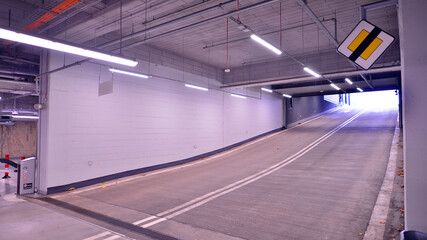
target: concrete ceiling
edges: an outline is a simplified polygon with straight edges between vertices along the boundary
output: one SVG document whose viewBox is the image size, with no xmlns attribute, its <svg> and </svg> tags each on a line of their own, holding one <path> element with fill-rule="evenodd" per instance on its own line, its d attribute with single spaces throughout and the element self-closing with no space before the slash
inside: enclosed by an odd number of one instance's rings
<svg viewBox="0 0 427 240">
<path fill-rule="evenodd" d="M 144 45 L 169 51 L 220 69 L 226 68 L 227 48 L 227 17 L 217 17 L 237 10 L 237 1 L 217 0 L 152 0 L 148 1 L 138 0 L 82 0 L 47 23 L 29 32 L 94 47 L 101 47 L 105 50 L 112 51 L 120 48 L 119 38 L 124 37 L 121 46 L 129 49 Z M 255 32 L 274 45 L 280 47 L 290 55 L 305 63 L 315 65 L 319 71 L 330 72 L 355 69 L 343 57 L 335 53 L 336 46 L 315 23 L 296 0 L 273 1 L 262 6 L 232 16 L 251 28 Z M 242 31 L 234 21 L 228 19 L 229 32 L 229 63 L 232 73 L 224 76 L 224 84 L 260 80 L 260 78 L 241 73 L 260 66 L 276 64 L 282 70 L 272 69 L 271 77 L 293 77 L 307 75 L 286 55 L 278 57 L 250 39 L 250 33 Z M 331 34 L 337 36 L 337 41 L 341 42 L 360 20 L 360 6 L 377 2 L 377 0 L 307 0 L 307 4 Z M 65 0 L 0 0 L 0 26 L 7 27 L 9 23 L 8 16 L 11 9 L 11 28 L 21 29 L 43 16 L 47 12 Z M 396 5 L 370 10 L 367 15 L 368 20 L 397 38 L 392 51 L 373 67 L 379 67 L 400 65 L 397 16 Z M 324 94 L 315 87 L 304 86 L 299 89 L 284 89 L 274 88 L 279 92 L 301 94 Z M 240 0 L 240 9 L 266 2 L 269 0 Z M 400 72 L 385 85 L 397 87 L 396 80 Z M 284 63 L 290 61 L 291 68 L 281 67 Z M 280 1 L 282 12 L 282 28 L 280 28 Z M 205 24 L 198 24 L 211 18 L 218 18 Z M 366 76 L 374 81 L 380 76 Z M 117 42 L 106 46 L 102 46 L 111 41 Z M 176 31 L 184 26 L 186 30 Z M 0 55 L 4 55 L 3 48 Z M 202 14 L 196 13 L 202 10 Z M 364 85 L 360 80 L 360 86 Z"/>
</svg>

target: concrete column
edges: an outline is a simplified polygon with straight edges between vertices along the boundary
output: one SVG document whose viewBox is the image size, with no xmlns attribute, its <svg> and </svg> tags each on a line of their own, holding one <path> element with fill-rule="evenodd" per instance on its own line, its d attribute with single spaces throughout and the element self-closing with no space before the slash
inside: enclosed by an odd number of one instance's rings
<svg viewBox="0 0 427 240">
<path fill-rule="evenodd" d="M 48 125 L 48 82 L 48 75 L 42 75 L 40 78 L 40 92 L 39 103 L 43 105 L 43 109 L 39 110 L 38 133 L 38 148 L 36 168 L 36 186 L 39 193 L 46 194 L 47 192 L 47 182 L 46 178 L 47 170 L 47 149 L 48 141 L 47 137 Z M 41 50 L 40 63 L 40 73 L 42 74 L 48 72 L 48 61 L 49 55 L 46 49 Z"/>
<path fill-rule="evenodd" d="M 427 20 L 427 0 L 399 0 L 399 21 L 402 75 L 403 109 L 404 150 L 405 164 L 405 219 L 406 229 L 422 231 L 427 233 L 427 44 L 427 30 L 426 26 Z"/>
</svg>

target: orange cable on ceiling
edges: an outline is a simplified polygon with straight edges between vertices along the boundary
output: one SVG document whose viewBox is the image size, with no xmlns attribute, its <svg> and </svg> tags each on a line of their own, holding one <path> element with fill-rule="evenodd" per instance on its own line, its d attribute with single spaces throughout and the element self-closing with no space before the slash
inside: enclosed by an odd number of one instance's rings
<svg viewBox="0 0 427 240">
<path fill-rule="evenodd" d="M 77 4 L 83 0 L 66 0 L 54 8 L 32 23 L 27 26 L 23 28 L 23 30 L 28 31 L 34 30 L 35 29 L 45 24 L 54 18 L 59 14 L 69 9 Z"/>
</svg>

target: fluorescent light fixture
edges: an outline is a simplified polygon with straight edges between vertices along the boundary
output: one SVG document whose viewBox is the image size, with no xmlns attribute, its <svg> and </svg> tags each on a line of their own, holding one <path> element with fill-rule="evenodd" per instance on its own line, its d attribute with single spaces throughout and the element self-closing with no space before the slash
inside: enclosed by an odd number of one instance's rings
<svg viewBox="0 0 427 240">
<path fill-rule="evenodd" d="M 330 85 L 337 90 L 340 90 L 340 88 L 336 85 L 332 83 Z"/>
<path fill-rule="evenodd" d="M 147 75 L 136 73 L 125 71 L 114 69 L 110 68 L 112 69 L 108 69 L 112 72 L 122 74 L 138 77 L 143 78 L 149 78 L 149 76 Z"/>
<path fill-rule="evenodd" d="M 107 54 L 86 49 L 74 46 L 45 39 L 29 35 L 8 30 L 0 28 L 0 38 L 8 40 L 22 43 L 44 48 L 58 51 L 77 55 L 86 57 L 115 63 L 135 67 L 138 63 L 138 62 L 131 60 Z"/>
<path fill-rule="evenodd" d="M 283 97 L 289 98 L 293 98 L 292 97 L 291 95 L 283 94 L 282 93 Z"/>
<path fill-rule="evenodd" d="M 345 80 L 348 84 L 352 85 L 353 83 L 349 78 L 345 78 Z"/>
<path fill-rule="evenodd" d="M 17 115 L 12 115 L 12 118 L 15 119 L 39 119 L 39 117 L 37 116 L 33 116 Z"/>
<path fill-rule="evenodd" d="M 304 67 L 304 71 L 308 72 L 309 73 L 315 77 L 317 78 L 321 77 L 321 75 L 315 72 L 309 68 L 308 67 Z"/>
<path fill-rule="evenodd" d="M 273 90 L 265 88 L 261 88 L 261 90 L 271 93 L 273 92 Z"/>
<path fill-rule="evenodd" d="M 231 96 L 239 98 L 245 99 L 248 97 L 244 96 L 235 94 L 231 94 Z"/>
<path fill-rule="evenodd" d="M 356 89 L 360 92 L 364 92 L 363 91 L 361 88 L 358 88 Z"/>
<path fill-rule="evenodd" d="M 197 86 L 189 84 L 185 84 L 185 86 L 190 88 L 206 91 L 208 91 L 208 88 Z"/>
<path fill-rule="evenodd" d="M 259 37 L 254 34 L 253 35 L 252 33 L 251 38 L 259 43 L 265 47 L 272 51 L 278 55 L 281 55 L 282 53 L 282 51 L 281 51 L 269 43 Z"/>
</svg>

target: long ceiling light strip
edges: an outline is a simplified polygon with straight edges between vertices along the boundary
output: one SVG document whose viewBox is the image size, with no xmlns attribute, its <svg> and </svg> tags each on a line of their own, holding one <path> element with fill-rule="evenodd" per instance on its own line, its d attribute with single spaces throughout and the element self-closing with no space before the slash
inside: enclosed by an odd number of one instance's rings
<svg viewBox="0 0 427 240">
<path fill-rule="evenodd" d="M 282 53 L 282 51 L 281 51 L 272 45 L 261 38 L 254 34 L 253 35 L 252 33 L 251 38 L 265 47 L 272 51 L 278 55 L 281 55 Z"/>
<path fill-rule="evenodd" d="M 77 55 L 109 62 L 135 67 L 139 62 L 107 54 L 86 49 L 78 47 L 49 40 L 42 38 L 29 35 L 8 30 L 0 28 L 0 38 L 8 40 L 22 43 L 30 45 L 44 48 L 58 51 Z"/>
<path fill-rule="evenodd" d="M 357 89 L 359 92 L 363 92 L 363 90 L 362 89 L 358 87 Z"/>
<path fill-rule="evenodd" d="M 282 93 L 283 97 L 289 98 L 292 98 L 292 96 L 287 94 L 283 94 Z"/>
<path fill-rule="evenodd" d="M 339 90 L 341 89 L 336 85 L 332 83 L 329 85 L 332 86 L 334 89 Z"/>
<path fill-rule="evenodd" d="M 273 92 L 273 90 L 265 88 L 261 88 L 261 90 L 271 93 Z"/>
<path fill-rule="evenodd" d="M 206 91 L 210 90 L 209 89 L 204 87 L 197 86 L 189 84 L 185 84 L 185 86 L 190 88 Z"/>
<path fill-rule="evenodd" d="M 136 73 L 125 71 L 120 70 L 111 68 L 112 69 L 108 69 L 112 72 L 122 74 L 138 77 L 147 79 L 148 78 L 150 77 L 147 75 Z"/>
<path fill-rule="evenodd" d="M 349 78 L 345 78 L 345 80 L 348 84 L 352 85 L 353 83 Z"/>
<path fill-rule="evenodd" d="M 244 96 L 235 94 L 231 94 L 231 96 L 239 98 L 245 99 L 248 97 Z"/>
<path fill-rule="evenodd" d="M 304 71 L 308 72 L 309 73 L 315 77 L 318 78 L 322 76 L 319 74 L 307 67 L 304 67 Z"/>
</svg>

